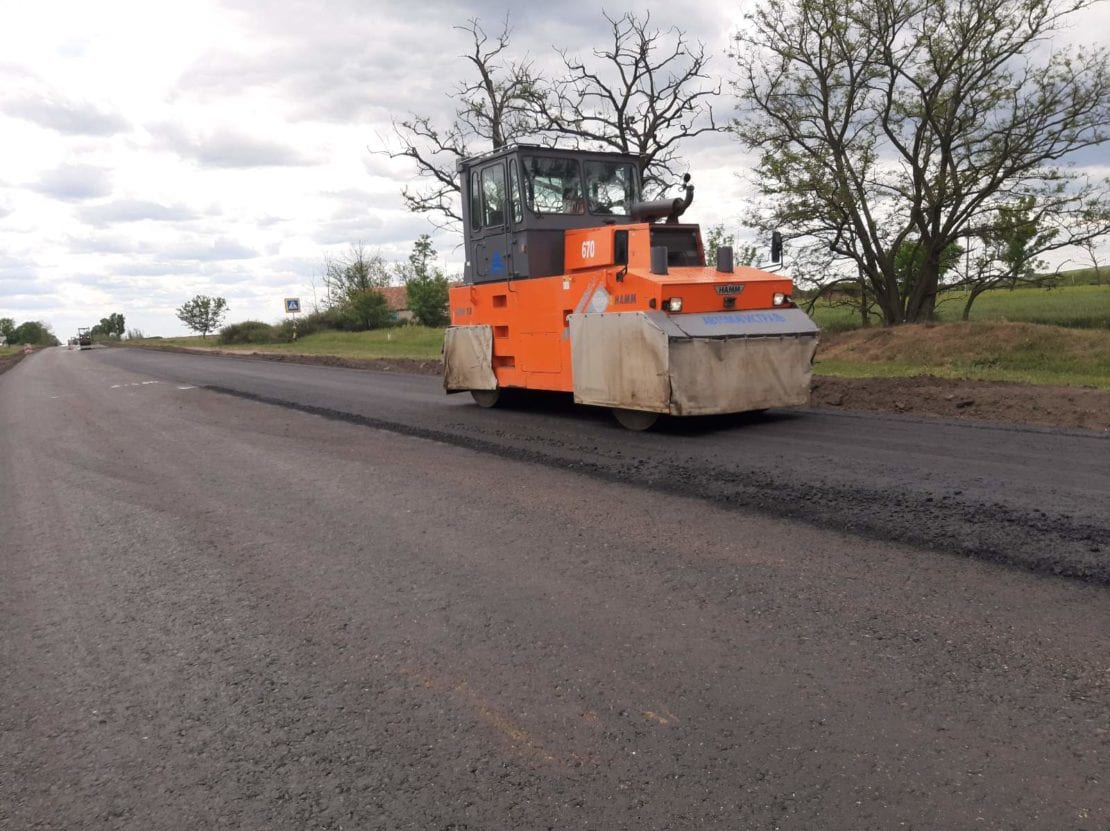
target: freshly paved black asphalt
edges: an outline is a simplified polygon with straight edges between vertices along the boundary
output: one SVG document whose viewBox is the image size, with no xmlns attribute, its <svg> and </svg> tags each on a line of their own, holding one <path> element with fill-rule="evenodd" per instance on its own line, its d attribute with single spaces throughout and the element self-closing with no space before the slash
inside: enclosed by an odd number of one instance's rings
<svg viewBox="0 0 1110 831">
<path fill-rule="evenodd" d="M 219 390 L 518 459 L 571 468 L 610 479 L 739 507 L 749 507 L 875 538 L 912 543 L 937 550 L 1110 584 L 1110 435 L 1039 428 L 998 427 L 869 414 L 820 411 L 782 411 L 759 417 L 675 420 L 656 433 L 636 434 L 621 430 L 604 410 L 576 407 L 564 398 L 537 396 L 495 413 L 480 409 L 465 395 L 445 396 L 437 379 L 432 377 L 129 350 L 96 353 L 105 365 Z"/>
<path fill-rule="evenodd" d="M 502 412 L 481 411 L 463 397 L 443 397 L 434 378 L 122 350 L 40 352 L 0 378 L 0 828 L 745 829 L 751 828 L 1110 829 L 1110 595 L 1107 591 L 1108 438 L 1092 434 L 982 427 L 812 411 L 674 424 L 655 434 L 627 434 L 605 416 L 547 400 Z"/>
</svg>

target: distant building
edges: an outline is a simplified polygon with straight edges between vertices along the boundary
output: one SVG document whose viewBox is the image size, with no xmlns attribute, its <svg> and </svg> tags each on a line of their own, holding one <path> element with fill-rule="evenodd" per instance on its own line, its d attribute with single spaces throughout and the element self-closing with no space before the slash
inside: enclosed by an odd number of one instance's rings
<svg viewBox="0 0 1110 831">
<path fill-rule="evenodd" d="M 407 286 L 387 286 L 377 289 L 386 299 L 389 308 L 392 313 L 395 320 L 407 322 L 412 320 L 414 315 L 408 308 Z"/>
</svg>

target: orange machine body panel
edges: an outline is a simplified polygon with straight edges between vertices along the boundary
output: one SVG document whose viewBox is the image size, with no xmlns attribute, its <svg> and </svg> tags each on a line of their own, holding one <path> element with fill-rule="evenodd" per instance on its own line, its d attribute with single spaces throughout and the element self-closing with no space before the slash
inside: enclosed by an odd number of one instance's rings
<svg viewBox="0 0 1110 831">
<path fill-rule="evenodd" d="M 576 313 L 667 311 L 664 304 L 672 298 L 682 298 L 681 314 L 773 309 L 774 294 L 790 295 L 793 283 L 788 277 L 740 265 L 730 274 L 705 266 L 670 266 L 667 274 L 655 274 L 650 271 L 650 225 L 646 224 L 613 226 L 566 231 L 565 238 L 565 275 L 470 284 L 450 289 L 451 325 L 487 325 L 493 328 L 493 367 L 499 386 L 572 392 L 573 384 L 568 315 Z M 627 263 L 617 263 L 618 233 L 627 233 Z M 684 226 L 696 234 L 697 226 Z"/>
</svg>

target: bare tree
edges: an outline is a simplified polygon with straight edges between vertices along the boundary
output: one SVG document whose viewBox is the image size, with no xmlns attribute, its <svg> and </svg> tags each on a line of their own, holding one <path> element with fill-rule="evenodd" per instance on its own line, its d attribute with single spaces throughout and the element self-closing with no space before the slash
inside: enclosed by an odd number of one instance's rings
<svg viewBox="0 0 1110 831">
<path fill-rule="evenodd" d="M 984 239 L 1004 224 L 1000 208 L 1031 197 L 1060 217 L 1105 216 L 1110 202 L 1109 183 L 1086 180 L 1063 163 L 1071 153 L 1110 139 L 1110 69 L 1104 48 L 1052 50 L 1051 36 L 1065 25 L 1068 14 L 1091 5 L 1094 0 L 768 0 L 749 16 L 733 50 L 741 75 L 736 87 L 748 110 L 735 127 L 743 143 L 760 154 L 756 181 L 768 200 L 757 219 L 762 228 L 782 226 L 790 236 L 824 248 L 864 277 L 887 325 L 932 318 L 946 250 L 969 237 Z M 901 279 L 896 258 L 906 243 L 920 249 L 918 272 L 912 280 Z"/>
<path fill-rule="evenodd" d="M 674 182 L 677 146 L 682 141 L 704 133 L 718 131 L 711 102 L 720 92 L 720 85 L 712 80 L 707 70 L 708 59 L 703 43 L 691 43 L 677 26 L 664 31 L 650 27 L 650 12 L 641 19 L 629 11 L 617 19 L 604 15 L 610 27 L 609 47 L 592 51 L 593 61 L 587 62 L 563 49 L 559 51 L 566 73 L 533 101 L 543 134 L 553 140 L 569 139 L 574 146 L 609 150 L 637 155 L 645 191 L 661 191 Z"/>
<path fill-rule="evenodd" d="M 345 301 L 356 294 L 391 285 L 391 266 L 380 253 L 368 253 L 361 242 L 352 245 L 347 253 L 342 255 L 325 254 L 323 280 L 327 293 L 329 305 Z"/>
<path fill-rule="evenodd" d="M 528 103 L 535 98 L 535 88 L 538 82 L 529 60 L 508 58 L 511 30 L 507 16 L 500 34 L 491 40 L 475 18 L 456 28 L 469 34 L 473 45 L 465 57 L 474 70 L 474 79 L 457 84 L 451 97 L 459 102 L 453 122 L 438 128 L 430 117 L 415 114 L 392 125 L 400 148 L 388 151 L 391 158 L 409 158 L 415 163 L 422 186 L 403 188 L 402 197 L 409 211 L 428 214 L 438 228 L 458 228 L 461 224 L 460 188 L 456 168 L 458 160 L 502 147 L 511 142 L 533 134 L 535 127 L 533 113 Z"/>
</svg>

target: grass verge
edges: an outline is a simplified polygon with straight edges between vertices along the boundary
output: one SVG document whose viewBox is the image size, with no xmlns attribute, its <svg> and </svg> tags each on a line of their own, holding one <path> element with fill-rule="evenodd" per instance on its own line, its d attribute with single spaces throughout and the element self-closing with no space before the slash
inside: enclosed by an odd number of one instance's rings
<svg viewBox="0 0 1110 831">
<path fill-rule="evenodd" d="M 983 293 L 972 306 L 971 322 L 1003 321 L 1031 323 L 1089 329 L 1110 328 L 1110 284 L 1062 286 L 1050 289 L 1037 288 L 997 289 Z M 812 316 L 827 331 L 841 331 L 860 327 L 859 313 L 845 305 L 822 302 L 815 306 Z M 963 292 L 951 292 L 941 294 L 936 316 L 940 322 L 959 322 L 967 295 Z"/>
<path fill-rule="evenodd" d="M 944 378 L 1110 388 L 1110 330 L 1069 328 L 1026 323 L 974 322 L 884 328 L 880 327 L 823 334 L 815 369 L 818 375 L 849 378 L 935 376 Z M 222 346 L 212 337 L 131 340 L 130 345 L 175 348 L 199 348 L 231 353 L 340 358 L 354 361 L 379 359 L 439 361 L 444 330 L 421 327 L 401 327 L 362 333 L 322 332 L 285 344 Z"/>
<path fill-rule="evenodd" d="M 983 322 L 872 328 L 832 334 L 825 337 L 819 350 L 815 370 L 819 375 L 839 377 L 901 377 L 928 375 L 951 378 L 1110 388 L 1110 331 L 1077 329 L 1026 323 Z"/>
<path fill-rule="evenodd" d="M 422 360 L 439 360 L 443 341 L 444 329 L 415 326 L 404 326 L 365 332 L 348 332 L 326 331 L 303 337 L 292 343 L 221 345 L 216 337 L 151 338 L 127 342 L 133 346 L 209 349 L 228 352 L 259 353 L 274 353 L 290 355 L 329 356 L 352 359 L 400 358 Z"/>
</svg>

